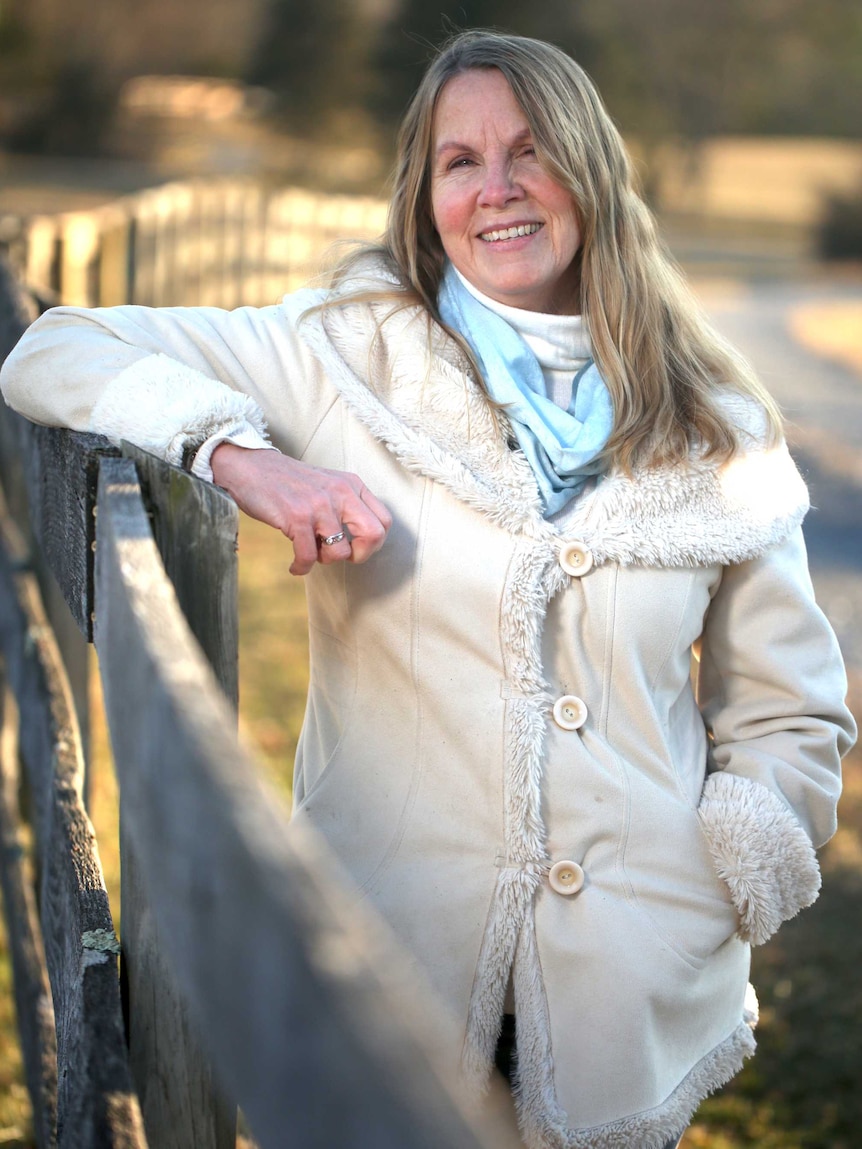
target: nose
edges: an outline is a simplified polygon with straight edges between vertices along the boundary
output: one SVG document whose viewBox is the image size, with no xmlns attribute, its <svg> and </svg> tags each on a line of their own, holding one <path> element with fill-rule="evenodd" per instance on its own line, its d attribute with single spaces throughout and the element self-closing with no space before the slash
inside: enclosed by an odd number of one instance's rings
<svg viewBox="0 0 862 1149">
<path fill-rule="evenodd" d="M 481 202 L 483 206 L 502 207 L 525 196 L 524 190 L 514 177 L 511 164 L 508 159 L 486 163 L 483 185 L 481 191 Z"/>
</svg>

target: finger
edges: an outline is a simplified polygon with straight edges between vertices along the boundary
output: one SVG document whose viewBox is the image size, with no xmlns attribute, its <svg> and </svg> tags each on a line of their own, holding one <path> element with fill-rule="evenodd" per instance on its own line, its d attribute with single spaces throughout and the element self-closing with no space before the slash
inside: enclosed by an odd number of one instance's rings
<svg viewBox="0 0 862 1149">
<path fill-rule="evenodd" d="M 337 562 L 349 560 L 351 556 L 351 550 L 352 536 L 346 527 L 340 526 L 328 532 L 320 528 L 317 539 L 318 545 L 318 561 L 325 565 Z"/>
<path fill-rule="evenodd" d="M 313 531 L 308 527 L 298 528 L 294 533 L 287 533 L 294 545 L 294 560 L 289 569 L 291 574 L 298 575 L 306 575 L 318 560 L 318 550 L 317 539 Z"/>
<path fill-rule="evenodd" d="M 359 502 L 357 506 L 342 510 L 342 519 L 352 538 L 350 559 L 354 562 L 364 562 L 382 546 L 386 538 L 391 520 L 387 511 L 385 523 L 363 503 Z"/>
<path fill-rule="evenodd" d="M 341 520 L 352 536 L 351 561 L 359 563 L 364 562 L 382 546 L 392 522 L 392 517 L 388 510 L 357 478 L 348 495 L 344 500 L 341 509 Z"/>
<path fill-rule="evenodd" d="M 360 499 L 377 518 L 387 531 L 388 531 L 392 524 L 392 517 L 388 509 L 368 488 L 363 485 L 359 493 Z"/>
</svg>

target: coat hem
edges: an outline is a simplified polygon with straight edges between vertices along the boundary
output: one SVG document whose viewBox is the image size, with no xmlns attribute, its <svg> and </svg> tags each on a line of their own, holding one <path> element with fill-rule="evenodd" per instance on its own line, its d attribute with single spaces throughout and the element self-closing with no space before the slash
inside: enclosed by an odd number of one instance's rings
<svg viewBox="0 0 862 1149">
<path fill-rule="evenodd" d="M 640 1112 L 619 1120 L 583 1129 L 576 1129 L 535 1119 L 526 1111 L 522 1099 L 520 1116 L 526 1149 L 633 1149 L 661 1149 L 687 1126 L 701 1101 L 725 1084 L 740 1070 L 745 1059 L 753 1055 L 757 1046 L 748 1021 L 742 1021 L 728 1037 L 697 1063 L 665 1101 L 652 1109 Z"/>
</svg>

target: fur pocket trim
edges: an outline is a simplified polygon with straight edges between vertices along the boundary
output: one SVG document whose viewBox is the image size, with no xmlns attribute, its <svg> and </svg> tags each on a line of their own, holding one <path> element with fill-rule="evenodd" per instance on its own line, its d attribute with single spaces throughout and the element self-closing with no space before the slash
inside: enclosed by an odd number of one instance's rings
<svg viewBox="0 0 862 1149">
<path fill-rule="evenodd" d="M 761 944 L 774 934 L 781 924 L 815 901 L 821 885 L 820 871 L 813 846 L 805 831 L 781 799 L 761 784 L 744 777 L 718 770 L 707 777 L 698 811 L 718 875 L 727 885 L 740 917 L 738 936 L 753 945 Z"/>
</svg>

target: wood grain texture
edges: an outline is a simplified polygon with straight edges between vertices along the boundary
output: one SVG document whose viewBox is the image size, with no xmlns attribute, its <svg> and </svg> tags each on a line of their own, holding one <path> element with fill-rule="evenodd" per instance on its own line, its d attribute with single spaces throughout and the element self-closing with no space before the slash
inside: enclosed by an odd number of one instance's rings
<svg viewBox="0 0 862 1149">
<path fill-rule="evenodd" d="M 29 534 L 29 525 L 24 476 L 19 454 L 20 428 L 24 420 L 0 401 L 0 481 L 6 494 L 8 505 L 20 528 Z M 0 362 L 6 358 L 36 314 L 36 310 L 32 302 L 20 287 L 6 262 L 0 259 Z"/>
<path fill-rule="evenodd" d="M 57 1079 L 57 1056 L 53 1005 L 33 888 L 30 881 L 18 807 L 19 777 L 16 730 L 17 720 L 11 696 L 7 696 L 4 675 L 0 670 L 0 707 L 2 711 L 2 730 L 0 734 L 0 875 L 13 975 L 13 987 L 25 1078 L 32 1105 L 34 1134 L 39 1149 L 52 1149 L 56 1144 Z"/>
<path fill-rule="evenodd" d="M 170 584 L 160 569 L 130 465 L 105 460 L 100 481 L 97 560 L 97 644 L 123 800 L 135 817 L 125 820 L 163 943 L 221 1079 L 243 1108 L 262 1149 L 281 1149 L 288 1135 L 292 1148 L 437 1149 L 514 1149 L 521 1143 L 503 1117 L 481 1131 L 454 1103 L 449 1068 L 441 1066 L 434 1035 L 445 1023 L 440 1011 L 422 1008 L 429 998 L 416 968 L 396 948 L 384 924 L 354 903 L 349 886 L 315 837 L 286 828 L 286 814 L 234 737 L 233 715 L 181 616 Z"/>
<path fill-rule="evenodd" d="M 236 1139 L 236 1110 L 221 1096 L 165 957 L 155 919 L 148 906 L 130 834 L 121 828 L 121 851 L 124 974 L 128 987 L 129 1043 L 132 1072 L 150 1142 L 168 1149 L 231 1149 Z M 223 492 L 131 445 L 123 443 L 123 454 L 134 461 L 156 545 L 183 614 L 234 708 L 238 702 L 237 550 L 238 512 L 235 504 Z M 121 827 L 125 824 L 128 807 L 121 793 Z"/>
<path fill-rule="evenodd" d="M 239 514 L 235 503 L 226 493 L 128 443 L 123 443 L 122 454 L 135 461 L 139 481 L 154 537 L 166 572 L 175 589 L 180 607 L 228 699 L 236 706 L 238 694 L 238 617 L 237 610 L 238 576 L 237 553 Z"/>
<path fill-rule="evenodd" d="M 141 878 L 140 867 L 132 846 L 133 836 L 121 818 L 121 862 L 123 921 L 123 972 L 128 1004 L 128 1038 L 130 1067 L 149 1143 L 162 1149 L 233 1149 L 236 1139 L 236 1108 L 223 1100 L 189 1014 L 189 1009 L 177 988 Z"/>
<path fill-rule="evenodd" d="M 0 645 L 20 715 L 19 746 L 33 793 L 38 866 L 41 877 L 39 905 L 46 962 L 53 996 L 57 1047 L 57 1145 L 63 1149 L 142 1149 L 146 1145 L 137 1102 L 131 1088 L 120 1007 L 116 956 L 117 946 L 93 831 L 82 802 L 83 758 L 70 694 L 52 632 L 43 611 L 35 575 L 8 560 L 5 545 L 0 558 Z M 1 524 L 3 537 L 14 539 L 14 532 Z"/>
<path fill-rule="evenodd" d="M 4 359 L 15 345 L 28 325 L 35 319 L 37 312 L 34 302 L 21 286 L 5 259 L 0 259 L 0 360 Z"/>
<path fill-rule="evenodd" d="M 78 433 L 64 429 L 39 426 L 19 419 L 19 434 L 32 528 L 41 554 L 54 576 L 81 632 L 92 642 L 93 578 L 95 528 L 94 511 L 99 461 L 103 457 L 120 453 L 101 436 Z"/>
<path fill-rule="evenodd" d="M 20 566 L 34 571 L 38 579 L 45 609 L 59 646 L 70 684 L 86 760 L 89 743 L 89 690 L 87 641 L 69 607 L 64 593 L 38 546 L 33 530 L 30 515 L 30 500 L 22 451 L 26 451 L 34 432 L 33 425 L 0 403 L 0 481 L 3 493 L 4 513 L 14 524 L 20 543 L 16 552 L 15 562 Z M 91 585 L 87 596 L 92 599 Z M 94 536 L 94 523 L 89 531 Z M 100 449 L 104 442 L 99 438 Z"/>
</svg>

